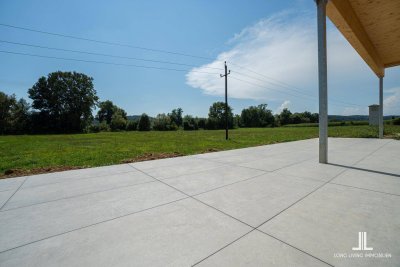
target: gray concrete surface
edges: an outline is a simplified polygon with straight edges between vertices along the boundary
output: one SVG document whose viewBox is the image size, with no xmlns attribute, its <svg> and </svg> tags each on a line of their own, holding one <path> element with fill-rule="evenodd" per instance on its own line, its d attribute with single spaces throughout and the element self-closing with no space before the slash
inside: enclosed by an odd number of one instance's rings
<svg viewBox="0 0 400 267">
<path fill-rule="evenodd" d="M 259 266 L 400 266 L 400 141 L 385 139 L 361 139 L 329 138 L 329 164 L 318 164 L 318 139 L 307 140 L 176 158 L 71 171 L 0 180 L 0 266 Z M 356 251 L 359 232 L 367 232 L 367 245 L 373 251 Z"/>
</svg>

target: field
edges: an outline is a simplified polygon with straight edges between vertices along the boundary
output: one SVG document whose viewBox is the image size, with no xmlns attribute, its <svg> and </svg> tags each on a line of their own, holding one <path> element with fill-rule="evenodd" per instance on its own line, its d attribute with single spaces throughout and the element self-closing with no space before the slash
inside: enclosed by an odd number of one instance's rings
<svg viewBox="0 0 400 267">
<path fill-rule="evenodd" d="M 67 169 L 79 167 L 87 167 L 116 164 L 126 162 L 162 157 L 185 155 L 253 146 L 298 140 L 318 137 L 318 127 L 280 127 L 278 128 L 243 128 L 230 131 L 230 140 L 226 141 L 224 131 L 186 131 L 164 132 L 153 131 L 149 132 L 109 132 L 89 134 L 59 135 L 38 135 L 0 136 L 0 177 Z M 329 127 L 329 137 L 376 137 L 378 128 L 365 125 L 359 126 L 335 126 Z M 385 125 L 385 136 L 398 138 L 400 134 L 400 126 Z"/>
</svg>

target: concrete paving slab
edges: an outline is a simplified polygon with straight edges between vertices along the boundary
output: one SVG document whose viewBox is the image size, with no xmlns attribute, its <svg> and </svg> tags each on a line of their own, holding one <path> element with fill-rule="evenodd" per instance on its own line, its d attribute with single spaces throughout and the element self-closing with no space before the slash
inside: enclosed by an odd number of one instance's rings
<svg viewBox="0 0 400 267">
<path fill-rule="evenodd" d="M 375 154 L 374 154 L 369 157 L 361 161 L 355 165 L 354 166 L 362 169 L 376 171 L 400 176 L 400 162 L 396 159 L 391 158 L 388 156 L 375 156 Z"/>
<path fill-rule="evenodd" d="M 0 254 L 0 265 L 5 266 L 137 266 L 189 266 L 198 261 L 247 232 L 249 228 L 238 222 L 192 199 L 187 199 L 169 205 L 145 211 L 140 213 L 79 230 L 41 241 Z"/>
<path fill-rule="evenodd" d="M 69 231 L 98 223 L 163 204 L 187 197 L 172 188 L 158 182 L 143 184 L 86 195 L 78 197 L 45 203 L 27 207 L 0 212 L 0 231 L 1 235 L 0 244 L 0 252 L 20 246 Z"/>
<path fill-rule="evenodd" d="M 79 179 L 83 179 L 88 178 L 104 176 L 121 173 L 134 171 L 128 164 L 119 164 L 121 165 L 116 165 L 100 167 L 83 169 L 68 171 L 52 173 L 29 176 L 23 185 L 23 188 L 55 183 L 68 182 Z"/>
<path fill-rule="evenodd" d="M 320 189 L 261 227 L 260 230 L 270 234 L 327 262 L 336 266 L 399 266 L 400 258 L 400 213 L 398 209 L 400 202 L 400 197 L 391 195 L 331 184 L 327 184 Z M 355 251 L 351 249 L 359 246 L 359 232 L 367 232 L 367 246 L 372 247 L 374 251 Z M 352 253 L 370 253 L 390 253 L 392 258 L 368 258 L 364 256 L 360 258 L 351 258 Z"/>
<path fill-rule="evenodd" d="M 392 194 L 396 194 L 400 196 L 400 175 L 396 176 L 384 174 L 368 171 L 354 170 L 350 169 L 337 177 L 331 181 L 332 183 L 351 186 L 361 188 L 383 192 Z"/>
<path fill-rule="evenodd" d="M 279 175 L 271 173 L 260 176 L 256 178 L 238 183 L 196 196 L 196 198 L 254 227 L 256 227 L 268 219 L 272 217 L 316 188 L 322 184 L 322 182 L 290 176 Z"/>
<path fill-rule="evenodd" d="M 159 179 L 163 179 L 194 173 L 214 169 L 219 167 L 226 166 L 226 165 L 220 163 L 209 161 L 202 159 L 191 159 L 189 162 L 185 161 L 181 162 L 179 158 L 176 159 L 177 164 L 172 165 L 168 166 L 146 169 L 145 172 L 151 176 Z"/>
<path fill-rule="evenodd" d="M 105 176 L 95 177 L 84 179 L 72 180 L 67 185 L 64 183 L 52 183 L 39 186 L 22 188 L 16 193 L 3 209 L 4 210 L 12 209 L 60 199 L 68 198 L 81 195 L 114 189 L 147 182 L 154 181 L 154 179 L 132 168 L 131 172 L 122 173 Z"/>
<path fill-rule="evenodd" d="M 264 174 L 266 172 L 246 168 L 231 166 L 225 166 L 215 169 L 196 173 L 192 174 L 184 175 L 174 178 L 165 179 L 164 182 L 184 192 L 189 195 L 194 195 L 236 182 L 241 181 Z"/>
<path fill-rule="evenodd" d="M 253 168 L 266 171 L 274 171 L 303 161 L 308 160 L 312 158 L 315 158 L 315 154 L 310 153 L 310 154 L 305 153 L 302 155 L 298 155 L 300 154 L 293 152 L 295 153 L 286 153 L 269 157 L 261 158 L 257 160 L 251 162 L 241 163 L 237 165 L 239 166 Z"/>
<path fill-rule="evenodd" d="M 400 192 L 398 180 L 400 153 L 400 142 L 392 140 L 329 138 L 329 161 L 347 166 L 323 165 L 318 164 L 318 139 L 314 139 L 175 158 L 32 176 L 0 181 L 0 202 L 9 200 L 5 210 L 0 211 L 0 266 L 11 266 L 159 266 L 189 266 L 204 259 L 203 265 L 277 265 L 312 266 L 320 263 L 317 258 L 336 266 L 398 266 L 400 261 L 400 223 L 399 196 L 394 194 Z M 351 248 L 357 246 L 358 232 L 368 232 L 368 245 L 373 247 L 373 253 L 391 253 L 391 259 L 364 258 L 360 260 L 343 256 L 354 252 Z M 254 232 L 248 224 L 256 226 L 271 219 Z M 341 171 L 345 171 L 329 184 L 323 185 Z M 185 194 L 197 194 L 193 200 Z M 154 175 L 160 182 L 145 174 Z M 274 238 L 258 231 L 270 233 Z M 354 168 L 369 169 L 363 171 Z"/>
<path fill-rule="evenodd" d="M 196 158 L 195 156 L 189 155 L 191 156 L 187 156 L 168 158 L 155 160 L 151 160 L 132 163 L 128 164 L 134 166 L 136 169 L 145 170 L 154 168 L 167 167 L 169 166 L 182 164 L 184 163 L 189 164 L 197 159 Z"/>
<path fill-rule="evenodd" d="M 280 173 L 282 174 L 295 176 L 304 178 L 317 179 L 315 180 L 327 181 L 331 179 L 347 169 L 343 167 L 326 164 L 320 164 L 316 159 L 312 159 L 296 164 L 292 165 L 282 169 L 276 171 L 276 173 Z"/>
<path fill-rule="evenodd" d="M 0 192 L 2 191 L 15 190 L 19 188 L 26 178 L 27 177 L 13 177 L 15 178 L 0 179 Z"/>
<path fill-rule="evenodd" d="M 15 192 L 15 190 L 10 190 L 6 191 L 1 191 L 0 194 L 0 208 L 4 206 L 4 205 Z"/>
<path fill-rule="evenodd" d="M 304 266 L 310 267 L 317 266 L 325 267 L 329 265 L 281 242 L 275 239 L 257 231 L 253 231 L 230 246 L 229 246 L 218 253 L 208 258 L 195 266 L 243 266 Z"/>
<path fill-rule="evenodd" d="M 328 161 L 331 165 L 332 164 L 347 166 L 352 166 L 356 164 L 358 162 L 362 160 L 368 155 L 372 152 L 368 151 L 353 151 L 351 147 L 351 151 L 350 149 L 345 151 L 336 151 L 329 153 L 328 157 Z"/>
</svg>

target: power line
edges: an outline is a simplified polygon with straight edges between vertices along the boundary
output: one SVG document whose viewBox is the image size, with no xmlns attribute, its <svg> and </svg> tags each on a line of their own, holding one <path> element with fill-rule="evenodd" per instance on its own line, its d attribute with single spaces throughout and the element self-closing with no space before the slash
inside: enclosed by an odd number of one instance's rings
<svg viewBox="0 0 400 267">
<path fill-rule="evenodd" d="M 8 24 L 0 23 L 0 26 L 27 31 L 43 34 L 48 35 L 60 37 L 72 39 L 86 41 L 90 42 L 103 44 L 130 48 L 142 50 L 167 54 L 177 55 L 187 57 L 209 60 L 214 60 L 214 59 L 202 56 L 194 55 L 172 51 L 158 49 L 150 48 L 139 46 L 127 44 L 115 42 L 105 41 L 93 39 L 70 35 L 58 33 L 39 30 L 25 27 L 21 27 L 13 25 Z"/>
<path fill-rule="evenodd" d="M 33 47 L 43 49 L 59 51 L 69 52 L 92 55 L 110 57 L 115 58 L 126 59 L 142 61 L 149 62 L 167 64 L 184 66 L 193 67 L 198 67 L 195 65 L 181 63 L 169 61 L 163 61 L 157 60 L 132 57 L 121 56 L 108 54 L 98 53 L 86 51 L 79 50 L 75 50 L 60 48 L 51 47 L 24 43 L 1 40 L 0 41 L 0 42 L 9 44 L 13 44 L 15 45 Z M 206 67 L 202 67 L 205 68 L 219 70 L 223 70 L 222 68 Z"/>
<path fill-rule="evenodd" d="M 167 68 L 161 67 L 148 66 L 131 64 L 116 63 L 112 62 L 100 61 L 87 60 L 70 58 L 58 57 L 49 56 L 41 55 L 26 53 L 22 53 L 10 51 L 0 50 L 0 53 L 3 53 L 17 55 L 35 57 L 60 60 L 73 61 L 89 63 L 103 64 L 108 65 L 122 66 L 133 67 L 149 69 L 165 70 L 172 71 L 188 72 L 189 71 L 200 73 L 216 75 L 219 75 L 219 73 L 205 72 L 192 70 L 182 69 Z"/>
<path fill-rule="evenodd" d="M 231 78 L 239 81 L 253 85 L 263 89 L 273 90 L 278 92 L 284 94 L 290 95 L 294 97 L 302 97 L 309 101 L 315 101 L 314 97 L 302 95 L 296 95 L 286 92 L 284 92 L 280 90 L 272 88 L 265 87 L 259 84 L 258 84 L 245 80 L 232 76 L 231 77 Z M 332 105 L 344 107 L 348 107 L 348 105 L 339 104 L 331 103 Z M 311 99 L 312 98 L 314 99 Z"/>
<path fill-rule="evenodd" d="M 318 97 L 304 90 L 299 89 L 296 87 L 290 86 L 286 86 L 289 85 L 285 83 L 275 79 L 271 78 L 269 78 L 278 82 L 271 82 L 267 80 L 258 78 L 253 76 L 248 75 L 240 72 L 235 71 L 235 73 L 236 73 L 243 76 L 256 80 L 269 83 L 289 90 L 297 92 L 300 94 L 302 94 L 310 96 L 314 98 L 316 98 Z M 339 100 L 334 98 L 330 101 L 339 103 L 349 106 L 365 107 L 364 106 Z M 258 74 L 262 76 L 269 77 L 262 74 Z M 252 71 L 252 72 L 257 73 L 257 72 Z M 235 64 L 233 65 L 237 65 L 238 66 L 239 65 Z M 244 68 L 246 67 L 241 67 Z M 284 85 L 279 85 L 282 84 Z"/>
</svg>

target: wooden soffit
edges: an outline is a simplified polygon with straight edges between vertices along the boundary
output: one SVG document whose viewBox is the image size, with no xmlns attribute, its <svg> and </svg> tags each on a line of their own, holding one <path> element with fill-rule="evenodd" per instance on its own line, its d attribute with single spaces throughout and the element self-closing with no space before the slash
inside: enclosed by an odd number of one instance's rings
<svg viewBox="0 0 400 267">
<path fill-rule="evenodd" d="M 385 68 L 396 66 L 400 65 L 400 0 L 328 0 L 327 9 L 327 16 L 374 72 L 378 77 L 383 77 L 385 72 Z"/>
</svg>

